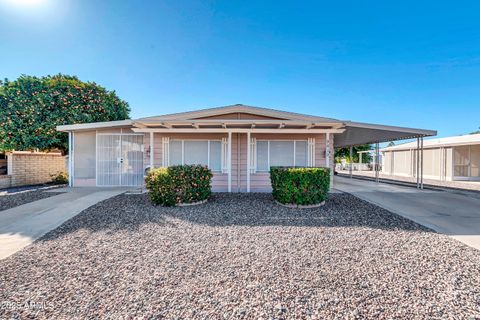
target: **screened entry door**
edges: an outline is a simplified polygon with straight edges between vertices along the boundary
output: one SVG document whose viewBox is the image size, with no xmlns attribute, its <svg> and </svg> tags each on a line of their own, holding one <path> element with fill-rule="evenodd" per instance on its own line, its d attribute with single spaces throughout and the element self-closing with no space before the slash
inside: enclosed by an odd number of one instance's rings
<svg viewBox="0 0 480 320">
<path fill-rule="evenodd" d="M 97 139 L 97 186 L 139 186 L 143 184 L 143 135 L 131 134 L 98 134 Z"/>
</svg>

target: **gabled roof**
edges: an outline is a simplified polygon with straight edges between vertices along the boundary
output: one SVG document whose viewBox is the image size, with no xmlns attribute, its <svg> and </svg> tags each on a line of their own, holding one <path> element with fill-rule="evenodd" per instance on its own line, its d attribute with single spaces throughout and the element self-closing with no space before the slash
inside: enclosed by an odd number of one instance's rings
<svg viewBox="0 0 480 320">
<path fill-rule="evenodd" d="M 199 110 L 130 120 L 57 126 L 58 131 L 90 130 L 98 128 L 117 127 L 123 126 L 131 128 L 135 132 L 193 132 L 197 133 L 208 132 L 228 132 L 275 133 L 330 133 L 334 134 L 334 147 L 341 147 L 371 143 L 397 140 L 436 135 L 436 131 L 392 126 L 346 121 L 271 109 L 237 104 L 226 106 Z"/>
<path fill-rule="evenodd" d="M 287 120 L 292 120 L 316 122 L 327 123 L 342 123 L 342 121 L 335 119 L 302 114 L 266 108 L 251 106 L 239 104 L 225 106 L 178 113 L 135 119 L 139 122 L 150 121 L 186 120 L 193 120 L 195 119 L 233 113 L 246 113 Z"/>
<path fill-rule="evenodd" d="M 454 136 L 442 138 L 424 140 L 424 148 L 432 148 L 454 146 L 469 145 L 476 144 L 480 144 L 480 134 L 472 134 L 468 135 Z M 412 141 L 414 142 L 405 143 L 381 149 L 381 151 L 385 151 L 406 150 L 415 149 L 417 146 L 417 141 Z"/>
</svg>

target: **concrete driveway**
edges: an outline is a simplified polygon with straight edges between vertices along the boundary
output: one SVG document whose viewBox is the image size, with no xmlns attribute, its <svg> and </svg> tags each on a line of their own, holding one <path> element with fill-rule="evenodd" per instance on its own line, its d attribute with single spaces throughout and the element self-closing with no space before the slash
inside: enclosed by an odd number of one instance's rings
<svg viewBox="0 0 480 320">
<path fill-rule="evenodd" d="M 475 248 L 480 249 L 480 195 L 471 194 L 453 191 L 429 190 L 419 190 L 415 188 L 375 182 L 336 176 L 334 180 L 334 188 L 354 195 L 430 228 L 436 231 L 447 235 Z"/>
<path fill-rule="evenodd" d="M 0 259 L 5 258 L 15 253 L 50 231 L 56 228 L 72 217 L 89 207 L 99 202 L 127 191 L 127 189 L 123 188 L 101 189 L 103 188 L 65 188 L 65 193 L 36 201 L 22 205 L 6 210 L 0 212 Z M 60 191 L 56 188 L 55 192 Z"/>
</svg>

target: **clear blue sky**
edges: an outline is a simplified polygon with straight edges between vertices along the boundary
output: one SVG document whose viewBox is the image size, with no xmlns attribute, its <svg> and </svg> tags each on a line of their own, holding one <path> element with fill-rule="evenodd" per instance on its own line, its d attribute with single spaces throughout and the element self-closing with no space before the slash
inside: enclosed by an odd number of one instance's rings
<svg viewBox="0 0 480 320">
<path fill-rule="evenodd" d="M 434 129 L 442 136 L 470 133 L 480 127 L 480 1 L 290 1 L 167 1 L 19 0 L 0 0 L 0 78 L 16 79 L 20 74 L 41 75 L 61 73 L 76 75 L 83 80 L 94 81 L 117 92 L 120 97 L 130 103 L 133 117 L 161 114 L 240 103 L 350 120 Z"/>
</svg>

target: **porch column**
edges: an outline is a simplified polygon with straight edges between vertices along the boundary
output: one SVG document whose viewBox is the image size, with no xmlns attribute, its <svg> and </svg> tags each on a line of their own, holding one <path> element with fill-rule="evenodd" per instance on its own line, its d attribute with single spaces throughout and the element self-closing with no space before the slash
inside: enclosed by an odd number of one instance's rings
<svg viewBox="0 0 480 320">
<path fill-rule="evenodd" d="M 349 151 L 349 158 L 350 160 L 349 173 L 351 179 L 353 176 L 353 148 L 354 147 L 350 146 Z"/>
<path fill-rule="evenodd" d="M 72 187 L 73 185 L 72 172 L 72 133 L 70 130 L 68 133 L 68 148 L 69 152 L 68 157 L 68 173 L 69 187 Z"/>
<path fill-rule="evenodd" d="M 250 192 L 250 173 L 251 167 L 250 169 L 251 159 L 251 133 L 249 132 L 247 132 L 247 192 Z"/>
<path fill-rule="evenodd" d="M 153 169 L 154 165 L 154 133 L 152 132 L 150 132 L 150 164 L 150 168 Z"/>
<path fill-rule="evenodd" d="M 326 167 L 331 169 L 330 166 L 330 134 L 328 133 L 326 133 L 326 150 L 325 154 L 326 160 Z"/>
<path fill-rule="evenodd" d="M 227 159 L 228 179 L 228 192 L 231 192 L 232 188 L 232 154 L 231 156 L 232 150 L 232 133 L 230 130 L 228 133 L 227 155 Z"/>
</svg>

